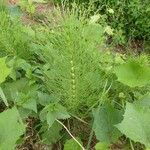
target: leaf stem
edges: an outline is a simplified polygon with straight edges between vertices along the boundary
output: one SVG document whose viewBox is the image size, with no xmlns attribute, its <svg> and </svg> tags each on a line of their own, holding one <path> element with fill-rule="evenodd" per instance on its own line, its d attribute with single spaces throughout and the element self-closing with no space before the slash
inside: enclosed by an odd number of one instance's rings
<svg viewBox="0 0 150 150">
<path fill-rule="evenodd" d="M 1 87 L 0 88 L 0 97 L 6 106 L 8 107 L 9 105 L 4 93 Z"/>
<path fill-rule="evenodd" d="M 135 150 L 133 144 L 131 140 L 129 138 L 131 150 Z"/>
<path fill-rule="evenodd" d="M 87 150 L 91 149 L 90 148 L 90 146 L 92 139 L 94 133 L 93 130 L 91 130 L 90 135 L 87 146 Z"/>
<path fill-rule="evenodd" d="M 82 150 L 86 150 L 85 149 L 80 143 L 70 132 L 66 126 L 60 121 L 56 119 L 57 122 L 64 127 L 64 128 L 72 138 L 82 149 Z"/>
<path fill-rule="evenodd" d="M 88 123 L 82 119 L 77 116 L 76 116 L 72 114 L 70 114 L 71 116 L 83 123 L 87 125 L 88 125 Z"/>
</svg>

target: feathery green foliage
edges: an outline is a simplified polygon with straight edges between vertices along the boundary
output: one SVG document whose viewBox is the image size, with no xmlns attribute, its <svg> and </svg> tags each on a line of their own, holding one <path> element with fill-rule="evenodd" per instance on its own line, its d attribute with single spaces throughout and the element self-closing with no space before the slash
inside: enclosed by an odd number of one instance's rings
<svg viewBox="0 0 150 150">
<path fill-rule="evenodd" d="M 40 46 L 44 60 L 46 64 L 44 68 L 45 83 L 50 93 L 58 97 L 61 102 L 70 110 L 73 112 L 78 111 L 84 112 L 83 108 L 88 108 L 94 103 L 99 100 L 101 92 L 103 88 L 105 79 L 105 73 L 101 69 L 101 65 L 99 59 L 102 53 L 100 50 L 104 48 L 104 27 L 96 23 L 90 23 L 90 20 L 85 20 L 81 15 L 78 19 L 76 12 L 73 14 L 65 14 L 62 19 L 60 23 L 58 28 L 53 28 L 50 32 L 46 34 L 42 44 Z"/>
<path fill-rule="evenodd" d="M 3 56 L 9 55 L 10 56 L 18 56 L 24 58 L 26 58 L 30 56 L 30 48 L 31 38 L 28 32 L 27 28 L 22 25 L 19 18 L 11 18 L 10 14 L 5 9 L 1 9 L 3 10 L 0 10 L 0 34 L 0 55 Z"/>
</svg>

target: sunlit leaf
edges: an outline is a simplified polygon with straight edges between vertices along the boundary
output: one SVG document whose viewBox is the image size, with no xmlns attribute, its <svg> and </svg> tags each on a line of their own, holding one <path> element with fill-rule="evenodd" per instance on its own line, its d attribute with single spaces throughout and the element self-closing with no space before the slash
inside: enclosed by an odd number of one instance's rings
<svg viewBox="0 0 150 150">
<path fill-rule="evenodd" d="M 144 107 L 141 105 L 137 105 L 129 103 L 128 102 L 126 108 L 123 121 L 120 124 L 116 125 L 119 130 L 124 134 L 131 139 L 136 142 L 141 142 L 139 143 L 145 144 L 146 147 L 150 147 L 150 108 L 148 107 Z"/>
<path fill-rule="evenodd" d="M 11 70 L 12 69 L 8 68 L 5 62 L 6 61 L 6 57 L 2 57 L 4 58 L 0 58 L 0 69 L 1 67 L 0 72 L 0 84 L 5 81 L 6 77 L 10 74 Z"/>
<path fill-rule="evenodd" d="M 75 142 L 74 139 L 69 139 L 71 140 L 67 140 L 64 146 L 64 150 L 82 150 L 82 148 L 78 145 L 79 144 Z M 81 143 L 82 144 L 81 140 L 79 138 L 75 138 Z"/>
<path fill-rule="evenodd" d="M 11 150 L 15 149 L 16 143 L 18 139 L 19 139 L 22 134 L 24 134 L 25 130 L 25 126 L 21 120 L 18 112 L 16 108 L 11 108 L 13 109 L 9 109 L 1 113 L 0 114 L 0 150 Z"/>
<path fill-rule="evenodd" d="M 96 150 L 109 150 L 109 144 L 99 142 L 99 143 L 96 144 L 95 149 Z"/>
<path fill-rule="evenodd" d="M 142 87 L 150 83 L 150 67 L 146 66 L 148 65 L 143 65 L 138 62 L 134 60 L 132 60 L 127 62 L 123 64 L 122 64 L 115 68 L 115 73 L 118 78 L 118 81 L 122 82 L 122 83 L 131 87 Z"/>
</svg>

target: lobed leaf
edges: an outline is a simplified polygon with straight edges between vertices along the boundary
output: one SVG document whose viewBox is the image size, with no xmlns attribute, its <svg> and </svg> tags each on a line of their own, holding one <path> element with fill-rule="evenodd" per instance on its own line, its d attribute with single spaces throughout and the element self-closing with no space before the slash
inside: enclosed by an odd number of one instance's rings
<svg viewBox="0 0 150 150">
<path fill-rule="evenodd" d="M 57 103 L 53 103 L 51 104 L 50 104 L 43 109 L 40 115 L 40 119 L 43 121 L 44 121 L 46 120 L 50 128 L 52 126 L 56 119 L 66 119 L 70 117 L 70 116 L 67 111 L 66 108 L 61 105 Z"/>
<path fill-rule="evenodd" d="M 120 131 L 115 127 L 115 124 L 119 123 L 120 121 L 121 123 L 122 117 L 122 113 L 121 111 L 114 108 L 110 105 L 105 105 L 93 110 L 94 121 L 93 126 L 93 130 L 95 131 L 96 137 L 99 141 L 107 143 L 111 143 L 116 141 L 121 135 Z"/>
<path fill-rule="evenodd" d="M 118 78 L 118 81 L 122 82 L 122 83 L 131 87 L 142 87 L 150 83 L 150 67 L 146 65 L 141 65 L 140 62 L 134 61 L 136 60 L 132 60 L 127 62 L 123 64 L 122 64 L 115 68 L 115 73 Z"/>
<path fill-rule="evenodd" d="M 131 139 L 136 142 L 141 142 L 139 143 L 145 144 L 146 147 L 150 147 L 150 108 L 148 107 L 144 107 L 141 105 L 137 105 L 129 103 L 127 103 L 125 112 L 123 121 L 119 124 L 115 126 L 124 134 Z"/>
</svg>

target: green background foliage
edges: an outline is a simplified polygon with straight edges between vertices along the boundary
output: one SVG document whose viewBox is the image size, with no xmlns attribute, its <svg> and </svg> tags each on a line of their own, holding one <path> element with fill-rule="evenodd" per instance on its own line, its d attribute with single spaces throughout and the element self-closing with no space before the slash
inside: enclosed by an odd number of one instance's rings
<svg viewBox="0 0 150 150">
<path fill-rule="evenodd" d="M 14 149 L 22 142 L 26 142 L 26 131 L 30 128 L 37 137 L 33 144 L 43 144 L 51 147 L 56 146 L 63 150 L 81 149 L 82 145 L 90 149 L 94 147 L 98 150 L 103 149 L 109 149 L 115 144 L 121 143 L 123 148 L 130 147 L 138 149 L 150 148 L 149 134 L 150 135 L 150 75 L 150 60 L 149 54 L 140 54 L 131 55 L 127 53 L 122 53 L 114 51 L 115 47 L 108 43 L 112 40 L 114 44 L 122 44 L 133 39 L 149 40 L 149 22 L 148 18 L 149 14 L 149 4 L 147 0 L 143 3 L 139 0 L 123 1 L 115 0 L 105 1 L 98 0 L 94 1 L 90 1 L 94 6 L 83 0 L 83 1 L 76 1 L 79 5 L 74 3 L 69 6 L 67 2 L 63 6 L 54 8 L 53 13 L 46 13 L 43 20 L 35 17 L 35 3 L 31 3 L 31 7 L 24 9 L 26 14 L 35 24 L 25 25 L 16 13 L 15 9 L 20 10 L 27 6 L 26 2 L 23 6 L 15 7 L 11 10 L 1 3 L 0 4 L 0 69 L 0 149 L 5 150 Z M 78 137 L 78 143 L 72 136 Z M 32 126 L 29 125 L 33 120 Z M 28 125 L 26 130 L 26 121 Z M 129 137 L 130 143 L 127 141 Z M 32 120 L 29 124 L 29 119 Z"/>
</svg>

